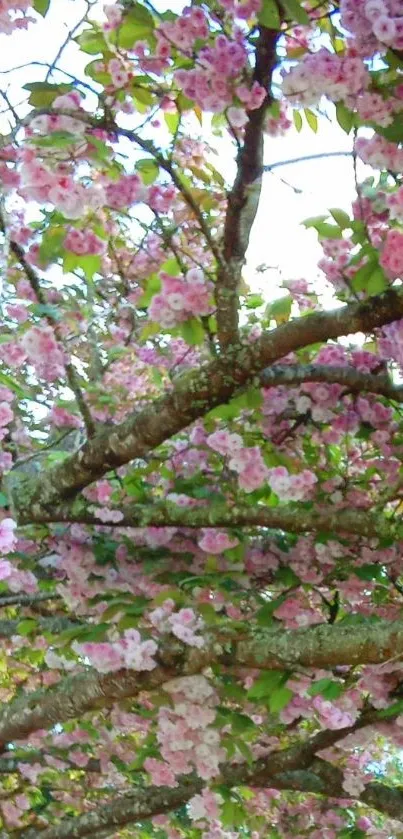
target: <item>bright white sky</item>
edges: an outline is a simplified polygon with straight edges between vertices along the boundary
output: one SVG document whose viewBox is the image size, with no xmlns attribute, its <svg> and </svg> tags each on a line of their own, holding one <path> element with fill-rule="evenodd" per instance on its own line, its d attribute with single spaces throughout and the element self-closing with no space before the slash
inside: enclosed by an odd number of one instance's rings
<svg viewBox="0 0 403 839">
<path fill-rule="evenodd" d="M 347 157 L 305 162 L 283 167 L 265 175 L 263 194 L 258 215 L 252 232 L 246 278 L 253 290 L 263 289 L 269 297 L 278 296 L 279 275 L 277 270 L 268 271 L 264 274 L 255 273 L 255 268 L 263 263 L 281 270 L 283 279 L 307 278 L 315 279 L 320 275 L 316 266 L 321 253 L 315 232 L 301 227 L 301 220 L 324 213 L 331 207 L 340 207 L 348 211 L 355 196 L 352 158 Z M 0 72 L 31 61 L 52 61 L 68 32 L 82 16 L 85 6 L 82 0 L 53 0 L 48 17 L 25 32 L 17 33 L 10 37 L 0 35 Z M 352 149 L 352 140 L 336 125 L 322 118 L 317 136 L 307 126 L 299 134 L 292 128 L 285 137 L 266 139 L 265 162 L 270 163 L 311 154 Z M 14 103 L 22 100 L 19 89 L 24 83 L 45 78 L 46 68 L 32 66 L 0 77 L 0 86 L 4 91 L 9 84 L 8 94 Z M 70 44 L 65 50 L 59 66 L 78 75 L 91 56 L 80 56 L 75 45 Z M 225 148 L 217 166 L 225 175 L 229 175 L 234 167 L 231 154 L 225 153 Z M 7 133 L 9 129 L 3 115 L 0 119 L 0 130 Z M 184 4 L 179 0 L 170 0 L 169 7 L 179 9 Z M 300 190 L 299 194 L 282 182 L 281 177 Z M 103 4 L 99 2 L 91 14 L 98 16 Z"/>
</svg>

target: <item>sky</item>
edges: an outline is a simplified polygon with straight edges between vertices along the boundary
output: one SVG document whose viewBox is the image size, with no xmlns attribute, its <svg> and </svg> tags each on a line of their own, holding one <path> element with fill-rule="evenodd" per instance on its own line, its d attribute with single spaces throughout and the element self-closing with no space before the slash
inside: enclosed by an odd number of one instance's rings
<svg viewBox="0 0 403 839">
<path fill-rule="evenodd" d="M 353 164 L 351 157 L 340 157 L 285 165 L 265 174 L 259 211 L 252 231 L 245 276 L 253 291 L 262 290 L 265 296 L 274 297 L 280 294 L 281 279 L 295 279 L 304 278 L 322 283 L 317 265 L 321 252 L 316 233 L 301 226 L 301 222 L 308 217 L 324 214 L 330 207 L 339 207 L 349 211 L 355 196 Z M 8 73 L 11 68 L 33 61 L 53 61 L 68 32 L 81 17 L 86 6 L 83 0 L 52 0 L 49 13 L 44 21 L 30 27 L 28 31 L 0 37 L 0 87 L 7 92 L 13 103 L 21 102 L 26 94 L 21 88 L 23 84 L 45 78 L 46 69 L 38 66 L 30 66 Z M 352 137 L 345 134 L 334 121 L 320 119 L 318 133 L 314 134 L 306 125 L 299 134 L 293 127 L 284 137 L 265 139 L 265 163 L 270 164 L 312 154 L 321 154 L 333 151 L 352 151 Z M 63 53 L 58 66 L 78 75 L 91 57 L 80 55 L 75 44 L 70 44 Z M 225 176 L 231 178 L 236 169 L 232 150 L 221 144 L 221 152 L 214 164 Z M 95 2 L 91 14 L 94 18 L 101 13 L 103 2 Z M 0 115 L 0 131 L 7 133 L 9 129 L 4 115 Z M 169 7 L 175 10 L 184 4 L 180 0 L 170 0 Z M 271 266 L 264 274 L 255 270 L 260 265 Z"/>
</svg>

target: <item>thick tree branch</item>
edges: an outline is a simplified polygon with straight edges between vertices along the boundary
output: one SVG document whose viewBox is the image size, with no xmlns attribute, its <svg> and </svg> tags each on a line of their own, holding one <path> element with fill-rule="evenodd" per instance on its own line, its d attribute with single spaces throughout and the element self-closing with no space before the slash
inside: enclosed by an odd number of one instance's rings
<svg viewBox="0 0 403 839">
<path fill-rule="evenodd" d="M 389 376 L 362 373 L 351 367 L 338 367 L 327 365 L 319 365 L 309 364 L 307 365 L 276 365 L 264 371 L 259 377 L 262 385 L 268 387 L 283 385 L 288 386 L 297 386 L 307 382 L 314 382 L 330 384 L 340 384 L 351 392 L 367 392 L 381 395 L 400 403 L 403 402 L 403 385 L 394 385 Z"/>
<path fill-rule="evenodd" d="M 221 767 L 220 782 L 230 787 L 240 786 L 267 787 L 282 790 L 295 790 L 341 798 L 351 797 L 342 789 L 343 774 L 339 769 L 320 759 L 315 759 L 315 754 L 322 749 L 332 745 L 363 725 L 360 720 L 358 725 L 336 731 L 322 732 L 305 743 L 277 752 L 272 752 L 264 758 L 249 765 L 245 764 Z M 122 827 L 132 822 L 138 822 L 183 806 L 196 794 L 200 792 L 204 785 L 203 781 L 193 775 L 181 777 L 176 788 L 152 787 L 134 789 L 132 793 L 126 794 L 91 812 L 77 817 L 64 819 L 58 824 L 38 833 L 31 830 L 23 831 L 20 839 L 76 839 L 97 834 L 99 830 Z M 395 819 L 403 820 L 403 795 L 401 791 L 381 784 L 369 784 L 359 799 Z"/>
<path fill-rule="evenodd" d="M 215 407 L 228 401 L 234 393 L 249 382 L 267 366 L 279 360 L 291 352 L 314 343 L 357 332 L 368 332 L 403 316 L 403 295 L 391 289 L 382 295 L 375 296 L 363 303 L 352 303 L 333 311 L 316 313 L 291 321 L 263 334 L 256 342 L 240 347 L 234 356 L 231 370 L 219 359 L 181 377 L 172 388 L 146 408 L 132 413 L 119 425 L 104 430 L 87 441 L 79 451 L 37 478 L 21 475 L 15 470 L 10 473 L 7 482 L 14 515 L 21 524 L 58 503 L 61 499 L 73 496 L 80 490 L 106 473 L 136 458 L 141 457 Z"/>
<path fill-rule="evenodd" d="M 299 508 L 293 505 L 274 507 L 257 506 L 249 507 L 237 505 L 232 508 L 228 505 L 214 504 L 192 508 L 179 507 L 173 504 L 155 504 L 146 505 L 132 504 L 121 509 L 122 517 L 118 523 L 109 527 L 141 527 L 152 526 L 190 528 L 206 528 L 235 527 L 279 529 L 287 532 L 300 533 L 315 531 L 345 533 L 350 533 L 363 536 L 398 537 L 400 533 L 400 525 L 398 521 L 390 520 L 381 514 L 375 515 L 368 511 L 333 508 L 329 506 L 322 509 L 316 506 L 309 510 Z M 52 523 L 56 522 L 77 523 L 96 525 L 101 523 L 89 504 L 83 498 L 78 498 L 72 503 L 61 504 L 48 511 L 41 511 L 37 517 L 28 519 L 32 523 Z"/>
<path fill-rule="evenodd" d="M 89 711 L 112 706 L 114 702 L 137 695 L 142 691 L 153 691 L 169 679 L 197 673 L 213 663 L 229 666 L 284 670 L 302 667 L 331 669 L 341 665 L 377 664 L 403 656 L 403 621 L 392 622 L 379 620 L 352 625 L 341 623 L 318 625 L 299 630 L 269 629 L 257 627 L 251 629 L 245 625 L 245 632 L 220 629 L 210 632 L 202 649 L 190 648 L 168 638 L 158 651 L 158 665 L 154 670 L 140 673 L 125 670 L 105 675 L 89 670 L 62 679 L 59 684 L 49 690 L 40 690 L 9 703 L 0 716 L 0 743 L 4 747 L 8 742 L 25 737 L 36 730 L 79 717 Z"/>
<path fill-rule="evenodd" d="M 228 196 L 228 203 L 224 227 L 223 248 L 225 263 L 219 268 L 215 288 L 217 327 L 221 349 L 225 351 L 234 350 L 239 341 L 238 324 L 238 289 L 251 231 L 259 205 L 262 183 L 263 168 L 264 124 L 268 106 L 271 101 L 271 82 L 276 60 L 276 46 L 279 33 L 261 26 L 256 48 L 253 80 L 266 90 L 266 97 L 259 108 L 249 111 L 242 147 L 239 151 L 237 173 L 232 189 Z"/>
<path fill-rule="evenodd" d="M 0 608 L 13 605 L 30 606 L 35 607 L 36 604 L 50 600 L 60 600 L 60 595 L 56 593 L 45 592 L 36 594 L 25 594 L 21 593 L 3 596 L 0 597 Z"/>
</svg>

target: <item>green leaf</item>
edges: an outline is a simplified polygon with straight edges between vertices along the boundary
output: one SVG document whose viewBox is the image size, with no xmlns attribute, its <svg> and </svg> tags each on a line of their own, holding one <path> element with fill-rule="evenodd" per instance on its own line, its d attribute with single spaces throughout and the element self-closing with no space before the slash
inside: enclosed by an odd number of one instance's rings
<svg viewBox="0 0 403 839">
<path fill-rule="evenodd" d="M 304 227 L 308 229 L 309 228 L 316 228 L 317 224 L 321 223 L 327 219 L 327 215 L 322 215 L 314 217 L 310 217 L 304 220 L 303 223 Z"/>
<path fill-rule="evenodd" d="M 318 121 L 317 117 L 314 112 L 307 108 L 304 111 L 307 122 L 309 126 L 314 133 L 317 133 L 318 127 Z"/>
<path fill-rule="evenodd" d="M 303 124 L 302 118 L 300 113 L 299 112 L 299 111 L 294 110 L 293 113 L 293 119 L 295 127 L 298 133 L 302 130 Z"/>
<path fill-rule="evenodd" d="M 17 634 L 22 636 L 26 636 L 34 632 L 37 628 L 37 621 L 33 619 L 26 619 L 17 624 Z"/>
<path fill-rule="evenodd" d="M 40 260 L 46 263 L 56 261 L 61 254 L 63 243 L 67 232 L 61 227 L 50 227 L 43 233 L 42 241 L 39 250 L 39 254 Z"/>
<path fill-rule="evenodd" d="M 254 294 L 249 294 L 246 298 L 245 303 L 247 308 L 250 309 L 255 309 L 263 305 L 264 301 L 261 295 L 256 293 Z"/>
<path fill-rule="evenodd" d="M 386 584 L 388 583 L 388 577 L 384 569 L 381 565 L 374 563 L 370 563 L 354 569 L 354 574 L 360 579 L 367 581 L 375 581 Z"/>
<path fill-rule="evenodd" d="M 354 124 L 354 113 L 347 108 L 341 101 L 336 104 L 336 118 L 338 123 L 343 130 L 348 134 L 349 134 Z"/>
<path fill-rule="evenodd" d="M 351 281 L 351 284 L 354 291 L 366 291 L 369 280 L 372 275 L 376 270 L 379 266 L 376 257 L 369 259 L 369 260 L 357 270 Z"/>
<path fill-rule="evenodd" d="M 258 15 L 258 22 L 269 29 L 280 30 L 281 26 L 280 12 L 276 0 L 263 0 L 262 7 Z"/>
<path fill-rule="evenodd" d="M 155 161 L 151 158 L 146 158 L 140 160 L 136 162 L 136 169 L 140 174 L 144 184 L 147 185 L 153 184 L 159 174 L 159 168 Z"/>
<path fill-rule="evenodd" d="M 147 496 L 147 494 L 143 479 L 135 474 L 128 474 L 123 480 L 123 484 L 125 491 L 130 497 L 134 497 L 140 500 L 140 499 L 145 500 Z"/>
<path fill-rule="evenodd" d="M 400 715 L 403 711 L 403 700 L 400 700 L 378 713 L 381 718 L 387 718 L 393 716 Z"/>
<path fill-rule="evenodd" d="M 253 409 L 262 407 L 263 401 L 263 396 L 262 392 L 260 388 L 252 388 L 247 391 L 245 395 L 246 399 L 247 407 Z"/>
<path fill-rule="evenodd" d="M 334 239 L 338 239 L 342 238 L 342 232 L 338 226 L 329 224 L 325 222 L 321 222 L 314 226 L 320 238 Z"/>
<path fill-rule="evenodd" d="M 173 276 L 179 276 L 182 272 L 181 268 L 176 258 L 171 258 L 162 264 L 160 270 Z"/>
<path fill-rule="evenodd" d="M 49 9 L 50 4 L 50 0 L 34 0 L 33 5 L 33 7 L 38 13 L 44 17 L 48 11 Z"/>
<path fill-rule="evenodd" d="M 351 228 L 352 221 L 349 216 L 344 210 L 336 208 L 331 208 L 330 211 L 331 214 L 337 224 L 342 230 L 346 229 Z"/>
<path fill-rule="evenodd" d="M 245 821 L 245 813 L 243 807 L 239 804 L 232 800 L 225 800 L 221 808 L 220 820 L 225 827 L 241 827 Z"/>
<path fill-rule="evenodd" d="M 5 493 L 1 492 L 0 493 L 0 507 L 4 508 L 9 506 L 9 501 Z"/>
<path fill-rule="evenodd" d="M 270 695 L 269 700 L 269 709 L 271 713 L 277 713 L 283 709 L 290 701 L 294 695 L 292 690 L 284 686 L 277 689 Z"/>
<path fill-rule="evenodd" d="M 164 119 L 167 126 L 171 134 L 174 135 L 177 131 L 179 126 L 180 120 L 180 114 L 176 111 L 174 112 L 170 112 L 164 113 Z"/>
<path fill-rule="evenodd" d="M 48 317 L 56 321 L 61 319 L 61 315 L 59 309 L 55 305 L 49 304 L 32 304 L 30 307 L 32 314 L 42 317 Z"/>
<path fill-rule="evenodd" d="M 249 690 L 247 695 L 249 699 L 261 699 L 269 697 L 273 692 L 279 689 L 288 678 L 288 674 L 281 671 L 272 670 L 262 671 Z"/>
<path fill-rule="evenodd" d="M 107 51 L 107 44 L 104 36 L 102 32 L 98 32 L 94 29 L 91 28 L 81 33 L 76 39 L 77 42 L 83 52 L 92 55 L 96 55 L 105 51 Z"/>
<path fill-rule="evenodd" d="M 250 731 L 256 728 L 256 725 L 250 717 L 242 713 L 234 712 L 231 716 L 231 724 L 234 734 L 241 734 L 247 731 Z"/>
<path fill-rule="evenodd" d="M 64 273 L 68 273 L 80 269 L 82 270 L 87 280 L 92 280 L 95 273 L 99 273 L 101 266 L 101 256 L 97 254 L 78 255 L 70 252 L 65 252 L 63 259 L 63 269 Z"/>
<path fill-rule="evenodd" d="M 329 678 L 322 678 L 312 684 L 307 693 L 311 696 L 321 695 L 327 700 L 337 699 L 343 693 L 343 687 L 337 682 Z"/>
<path fill-rule="evenodd" d="M 274 319 L 278 325 L 288 321 L 291 313 L 292 301 L 291 295 L 288 295 L 276 300 L 266 308 L 265 317 L 269 320 Z"/>
<path fill-rule="evenodd" d="M 285 594 L 281 596 L 270 602 L 263 605 L 258 611 L 256 615 L 257 622 L 259 626 L 269 626 L 273 624 L 274 620 L 273 614 L 276 609 L 280 607 L 286 598 Z"/>
<path fill-rule="evenodd" d="M 133 3 L 128 14 L 125 14 L 124 23 L 109 36 L 109 40 L 120 48 L 131 49 L 137 41 L 145 39 L 149 40 L 153 36 L 153 32 L 155 27 L 154 20 L 150 12 L 140 3 Z"/>
<path fill-rule="evenodd" d="M 146 287 L 142 296 L 137 302 L 137 308 L 147 308 L 150 303 L 153 296 L 161 290 L 161 280 L 159 276 L 155 274 L 151 275 L 146 284 Z"/>
<path fill-rule="evenodd" d="M 303 9 L 298 0 L 281 0 L 281 4 L 285 11 L 286 16 L 287 20 L 298 23 L 303 25 L 307 25 L 311 22 L 308 14 L 304 8 Z"/>
<path fill-rule="evenodd" d="M 195 318 L 192 318 L 181 325 L 181 334 L 186 343 L 192 346 L 200 345 L 204 343 L 205 338 L 205 334 L 203 326 L 199 319 Z"/>
<path fill-rule="evenodd" d="M 13 391 L 22 399 L 27 398 L 27 395 L 23 388 L 17 383 L 13 377 L 1 371 L 0 372 L 0 384 L 3 385 Z M 6 338 L 9 339 L 9 335 L 6 336 Z"/>
<path fill-rule="evenodd" d="M 33 140 L 36 146 L 41 147 L 51 147 L 62 148 L 67 147 L 77 140 L 76 139 L 75 135 L 68 132 L 56 131 L 49 135 L 51 136 L 43 137 L 34 137 Z"/>
<path fill-rule="evenodd" d="M 252 764 L 253 760 L 253 754 L 251 750 L 247 744 L 241 739 L 237 739 L 235 742 L 237 748 L 240 753 L 245 759 L 248 764 Z"/>
<path fill-rule="evenodd" d="M 382 135 L 384 137 L 389 141 L 394 143 L 398 143 L 402 141 L 403 137 L 403 116 L 399 113 L 394 119 L 391 125 L 385 127 L 373 124 L 377 133 Z"/>
<path fill-rule="evenodd" d="M 292 568 L 285 566 L 278 568 L 275 574 L 275 579 L 276 583 L 279 583 L 286 588 L 291 588 L 300 585 L 300 579 L 295 573 Z"/>
<path fill-rule="evenodd" d="M 366 291 L 369 296 L 380 294 L 386 290 L 390 286 L 385 276 L 384 272 L 380 266 L 378 266 L 371 275 L 368 281 Z"/>
</svg>

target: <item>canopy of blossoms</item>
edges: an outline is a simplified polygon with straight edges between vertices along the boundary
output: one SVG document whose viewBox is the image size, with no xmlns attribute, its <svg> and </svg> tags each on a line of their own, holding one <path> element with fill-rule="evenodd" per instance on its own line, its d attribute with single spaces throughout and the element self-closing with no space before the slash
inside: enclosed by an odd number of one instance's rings
<svg viewBox="0 0 403 839">
<path fill-rule="evenodd" d="M 1 261 L 0 400 L 0 839 L 237 839 L 358 839 L 403 837 L 403 1 L 395 0 L 194 0 L 178 12 L 150 0 L 125 0 L 105 5 L 85 0 L 52 64 L 43 61 L 40 38 L 58 0 L 0 0 L 0 41 L 30 36 L 38 51 L 17 96 L 9 92 L 7 71 L 1 75 L 0 212 Z M 249 290 L 244 264 L 268 161 L 264 143 L 306 123 L 316 132 L 329 113 L 351 139 L 356 195 L 351 211 L 335 208 L 304 223 L 317 231 L 321 247 L 320 278 L 283 278 L 280 298 L 264 278 L 262 295 Z M 61 68 L 63 53 L 73 43 L 84 71 Z M 218 149 L 226 148 L 236 164 L 236 178 L 228 184 Z M 372 176 L 359 182 L 357 160 L 371 166 Z"/>
</svg>

